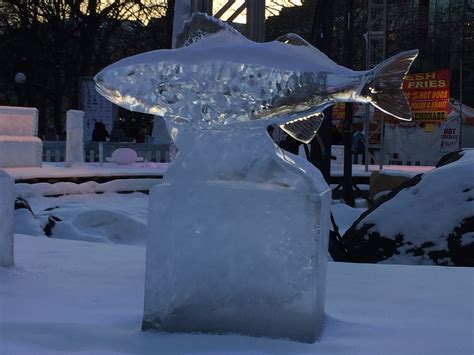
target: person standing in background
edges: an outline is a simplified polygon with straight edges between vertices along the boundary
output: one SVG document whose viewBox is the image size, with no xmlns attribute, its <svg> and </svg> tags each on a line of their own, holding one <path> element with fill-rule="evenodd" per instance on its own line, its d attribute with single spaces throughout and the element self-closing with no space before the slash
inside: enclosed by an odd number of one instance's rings
<svg viewBox="0 0 474 355">
<path fill-rule="evenodd" d="M 55 124 L 50 123 L 47 128 L 44 136 L 44 140 L 47 141 L 58 141 L 58 136 L 56 128 L 54 125 Z"/>
<path fill-rule="evenodd" d="M 119 122 L 117 121 L 116 121 L 110 134 L 110 141 L 113 142 L 123 142 L 125 139 L 125 135 L 123 130 L 121 127 Z"/>
<path fill-rule="evenodd" d="M 101 122 L 95 122 L 94 129 L 92 135 L 92 141 L 97 142 L 103 142 L 107 140 L 110 136 L 106 129 L 105 124 Z"/>
</svg>

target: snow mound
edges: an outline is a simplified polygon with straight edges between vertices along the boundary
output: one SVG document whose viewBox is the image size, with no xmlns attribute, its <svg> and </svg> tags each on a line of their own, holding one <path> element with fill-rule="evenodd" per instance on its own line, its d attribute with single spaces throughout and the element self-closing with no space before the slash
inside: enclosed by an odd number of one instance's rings
<svg viewBox="0 0 474 355">
<path fill-rule="evenodd" d="M 357 262 L 376 262 L 450 265 L 474 266 L 474 243 L 469 236 L 474 230 L 474 150 L 466 150 L 460 152 L 455 160 L 426 173 L 408 180 L 396 194 L 379 205 L 363 214 L 345 234 L 344 242 Z"/>
<path fill-rule="evenodd" d="M 366 208 L 353 208 L 343 203 L 336 203 L 331 206 L 331 213 L 332 211 L 337 226 L 341 235 L 345 233 L 345 232 L 354 222 L 358 218 L 359 218 L 362 213 L 366 211 Z"/>
<path fill-rule="evenodd" d="M 136 245 L 144 245 L 147 229 L 148 195 L 141 193 L 120 194 L 116 193 L 105 193 L 103 194 L 92 194 L 70 195 L 55 197 L 45 197 L 38 195 L 29 198 L 28 202 L 34 214 L 24 208 L 16 210 L 15 221 L 15 233 L 36 236 L 47 236 L 57 239 L 66 239 L 90 241 L 94 242 Z"/>
<path fill-rule="evenodd" d="M 147 231 L 146 224 L 137 221 L 123 213 L 114 211 L 98 210 L 89 210 L 81 213 L 66 222 L 61 221 L 56 223 L 54 227 L 52 237 L 59 239 L 69 239 L 96 242 L 135 245 L 144 245 Z"/>
<path fill-rule="evenodd" d="M 35 196 L 49 196 L 75 194 L 88 194 L 110 192 L 137 191 L 148 191 L 160 181 L 160 179 L 150 178 L 145 178 L 141 179 L 125 179 L 115 180 L 104 183 L 98 183 L 94 181 L 90 181 L 79 184 L 68 182 L 61 182 L 52 184 L 48 183 L 38 183 L 34 184 L 18 183 L 15 186 L 17 196 L 26 199 Z"/>
<path fill-rule="evenodd" d="M 34 217 L 28 209 L 25 208 L 15 209 L 15 234 L 22 234 L 34 236 L 43 236 L 43 231 L 38 220 Z"/>
<path fill-rule="evenodd" d="M 120 148 L 115 150 L 112 154 L 111 158 L 107 158 L 107 161 L 115 163 L 118 165 L 130 165 L 138 161 L 143 161 L 143 158 L 139 158 L 137 154 L 133 149 L 127 148 Z"/>
</svg>

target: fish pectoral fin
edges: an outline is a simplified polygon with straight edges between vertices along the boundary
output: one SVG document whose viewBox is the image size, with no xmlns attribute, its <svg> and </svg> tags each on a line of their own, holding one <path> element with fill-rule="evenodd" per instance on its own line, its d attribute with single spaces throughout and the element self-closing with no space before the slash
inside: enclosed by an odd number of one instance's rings
<svg viewBox="0 0 474 355">
<path fill-rule="evenodd" d="M 317 132 L 324 118 L 324 113 L 317 113 L 304 117 L 295 119 L 288 122 L 284 124 L 280 125 L 280 128 L 292 137 L 297 140 L 303 143 L 307 144 L 313 139 Z"/>
<path fill-rule="evenodd" d="M 384 61 L 375 67 L 370 73 L 373 79 L 364 85 L 361 91 L 360 95 L 365 98 L 374 106 L 384 112 L 402 120 L 406 120 L 410 121 L 412 118 L 411 110 L 406 97 L 402 89 L 403 81 L 411 66 L 418 54 L 418 50 L 413 50 L 400 53 Z"/>
<path fill-rule="evenodd" d="M 224 31 L 243 38 L 243 35 L 235 29 L 226 23 L 204 13 L 197 12 L 193 14 L 189 20 L 185 23 L 182 31 L 177 35 L 176 42 L 176 48 L 185 47 L 197 42 L 203 38 Z"/>
</svg>

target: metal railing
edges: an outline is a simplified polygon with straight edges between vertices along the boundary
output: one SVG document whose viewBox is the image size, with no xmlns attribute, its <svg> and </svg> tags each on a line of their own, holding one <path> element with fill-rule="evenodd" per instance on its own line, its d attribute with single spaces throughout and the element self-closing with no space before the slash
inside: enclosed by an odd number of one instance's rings
<svg viewBox="0 0 474 355">
<path fill-rule="evenodd" d="M 129 148 L 135 150 L 138 156 L 143 158 L 148 162 L 170 162 L 170 145 L 166 145 L 143 143 L 113 142 L 88 142 L 84 144 L 84 154 L 85 162 L 106 162 L 106 158 L 111 156 L 114 151 L 119 148 Z M 43 141 L 43 162 L 64 162 L 66 154 L 66 141 Z"/>
</svg>

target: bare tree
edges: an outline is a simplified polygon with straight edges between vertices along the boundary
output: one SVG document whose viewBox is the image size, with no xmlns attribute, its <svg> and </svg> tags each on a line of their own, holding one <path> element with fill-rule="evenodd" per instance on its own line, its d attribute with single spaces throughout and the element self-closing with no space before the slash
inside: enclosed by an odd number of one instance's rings
<svg viewBox="0 0 474 355">
<path fill-rule="evenodd" d="M 62 127 L 63 111 L 72 107 L 78 107 L 80 77 L 91 76 L 103 67 L 122 57 L 158 47 L 160 42 L 166 42 L 163 36 L 156 36 L 156 29 L 166 32 L 164 25 L 168 22 L 159 20 L 167 14 L 168 4 L 166 0 L 1 0 L 0 8 L 0 90 L 10 95 L 14 92 L 12 77 L 16 71 L 23 71 L 27 76 L 27 97 L 30 105 L 34 105 L 40 108 L 43 117 L 53 118 L 59 131 Z M 42 119 L 42 127 L 47 123 Z M 156 26 L 157 21 L 162 25 Z"/>
</svg>

